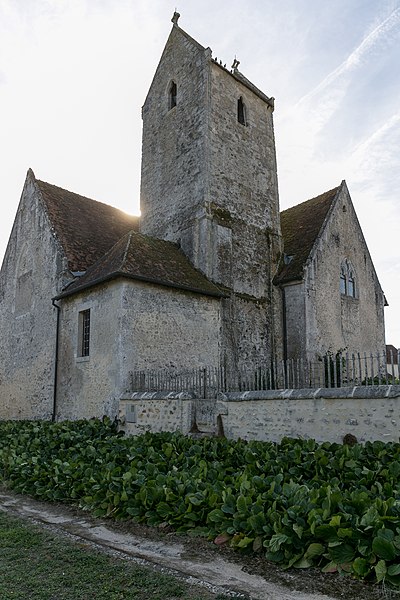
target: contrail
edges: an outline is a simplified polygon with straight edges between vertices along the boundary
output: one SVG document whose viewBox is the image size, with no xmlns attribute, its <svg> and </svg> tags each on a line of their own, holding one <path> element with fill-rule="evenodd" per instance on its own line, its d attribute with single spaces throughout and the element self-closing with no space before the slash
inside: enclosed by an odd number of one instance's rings
<svg viewBox="0 0 400 600">
<path fill-rule="evenodd" d="M 379 143 L 382 138 L 386 138 L 388 132 L 395 127 L 400 124 L 400 112 L 395 114 L 382 125 L 371 135 L 367 139 L 362 142 L 354 149 L 353 154 L 361 154 L 366 152 L 371 146 L 374 147 Z"/>
<path fill-rule="evenodd" d="M 370 33 L 366 36 L 355 50 L 350 54 L 346 60 L 333 71 L 325 77 L 325 79 L 321 82 L 312 90 L 304 96 L 297 102 L 296 107 L 308 100 L 333 83 L 339 77 L 346 72 L 356 67 L 361 61 L 364 55 L 369 51 L 376 46 L 382 36 L 386 35 L 400 24 L 400 8 L 397 8 Z"/>
</svg>

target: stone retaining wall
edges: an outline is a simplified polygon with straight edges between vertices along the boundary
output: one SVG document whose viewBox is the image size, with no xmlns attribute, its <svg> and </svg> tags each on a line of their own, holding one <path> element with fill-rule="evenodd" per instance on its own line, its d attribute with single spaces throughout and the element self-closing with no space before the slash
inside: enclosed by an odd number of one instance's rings
<svg viewBox="0 0 400 600">
<path fill-rule="evenodd" d="M 135 392 L 130 394 L 125 394 L 121 397 L 119 407 L 119 421 L 121 429 L 128 435 L 139 435 L 149 431 L 153 432 L 170 431 L 179 431 L 184 434 L 188 434 L 193 424 L 194 396 L 184 392 L 179 393 L 175 392 Z"/>
<path fill-rule="evenodd" d="M 240 392 L 220 394 L 211 411 L 212 405 L 207 401 L 207 411 L 201 411 L 201 401 L 186 393 L 136 393 L 122 396 L 120 403 L 120 419 L 127 434 L 133 435 L 148 431 L 180 431 L 185 434 L 190 432 L 196 420 L 196 415 L 208 415 L 209 423 L 197 422 L 199 429 L 211 433 L 223 434 L 228 438 L 279 442 L 284 437 L 313 438 L 320 442 L 326 441 L 341 443 L 345 434 L 351 433 L 360 442 L 377 440 L 388 441 L 400 441 L 400 385 L 393 386 L 359 387 L 334 389 Z"/>
</svg>

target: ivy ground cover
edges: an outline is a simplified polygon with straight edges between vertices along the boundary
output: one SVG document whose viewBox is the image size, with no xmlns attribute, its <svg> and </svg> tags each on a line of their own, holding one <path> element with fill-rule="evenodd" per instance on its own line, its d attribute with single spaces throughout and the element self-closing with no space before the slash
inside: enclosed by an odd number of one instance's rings
<svg viewBox="0 0 400 600">
<path fill-rule="evenodd" d="M 400 588 L 400 444 L 377 442 L 351 446 L 326 443 L 318 444 L 312 440 L 285 439 L 280 443 L 234 441 L 218 438 L 191 439 L 177 434 L 165 433 L 126 438 L 117 433 L 109 421 L 54 422 L 0 422 L 0 479 L 15 491 L 49 501 L 75 502 L 95 515 L 136 521 L 153 526 L 168 524 L 178 531 L 194 535 L 202 535 L 246 552 L 262 552 L 270 560 L 287 567 L 304 568 L 315 566 L 326 572 L 342 571 L 361 579 L 385 582 Z"/>
</svg>

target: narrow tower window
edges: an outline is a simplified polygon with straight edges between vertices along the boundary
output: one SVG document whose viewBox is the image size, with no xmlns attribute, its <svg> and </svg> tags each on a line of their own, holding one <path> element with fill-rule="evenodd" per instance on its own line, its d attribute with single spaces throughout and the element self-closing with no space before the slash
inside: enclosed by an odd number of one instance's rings
<svg viewBox="0 0 400 600">
<path fill-rule="evenodd" d="M 246 125 L 246 108 L 242 98 L 241 96 L 238 100 L 237 107 L 237 114 L 238 122 L 242 124 L 242 125 Z"/>
<path fill-rule="evenodd" d="M 177 86 L 176 84 L 173 80 L 170 85 L 169 92 L 169 97 L 168 102 L 169 106 L 169 110 L 175 107 L 177 103 Z"/>
</svg>

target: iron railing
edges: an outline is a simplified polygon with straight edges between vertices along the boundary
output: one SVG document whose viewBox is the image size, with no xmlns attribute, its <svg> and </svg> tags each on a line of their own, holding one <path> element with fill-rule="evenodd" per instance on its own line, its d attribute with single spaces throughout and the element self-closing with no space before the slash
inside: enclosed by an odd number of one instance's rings
<svg viewBox="0 0 400 600">
<path fill-rule="evenodd" d="M 131 391 L 158 392 L 191 392 L 198 398 L 215 398 L 221 392 L 274 390 L 312 388 L 332 388 L 362 386 L 373 386 L 398 383 L 398 366 L 400 362 L 400 351 L 388 353 L 386 351 L 374 353 L 351 353 L 347 352 L 329 353 L 312 361 L 300 359 L 291 359 L 257 367 L 252 369 L 240 369 L 232 370 L 222 367 L 206 367 L 176 370 L 167 369 L 131 371 Z"/>
</svg>

